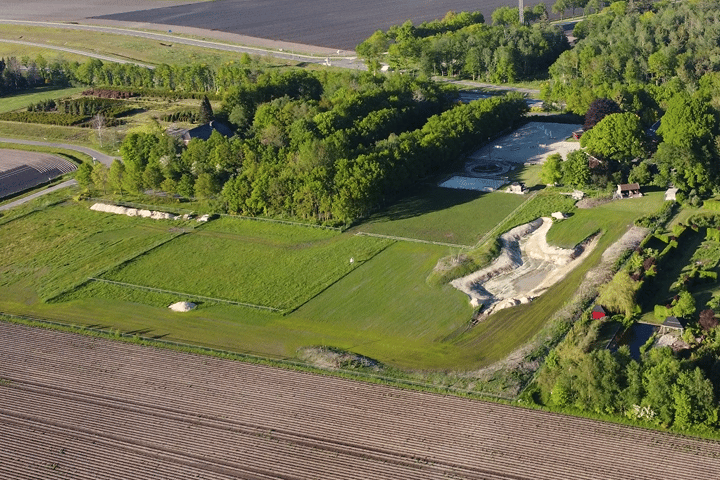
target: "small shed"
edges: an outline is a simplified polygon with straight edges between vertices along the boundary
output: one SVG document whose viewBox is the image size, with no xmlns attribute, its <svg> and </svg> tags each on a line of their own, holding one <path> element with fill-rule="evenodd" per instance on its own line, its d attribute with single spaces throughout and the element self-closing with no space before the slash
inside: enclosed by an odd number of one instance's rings
<svg viewBox="0 0 720 480">
<path fill-rule="evenodd" d="M 513 183 L 509 185 L 506 191 L 509 193 L 521 194 L 525 194 L 526 192 L 526 188 L 524 183 L 514 182 Z"/>
<path fill-rule="evenodd" d="M 603 307 L 601 305 L 597 304 L 598 305 L 595 305 L 592 311 L 592 319 L 597 320 L 604 318 L 608 315 L 607 314 Z"/>
<path fill-rule="evenodd" d="M 675 187 L 671 187 L 666 190 L 664 199 L 666 200 L 664 201 L 676 201 L 676 196 L 679 189 Z"/>
<path fill-rule="evenodd" d="M 618 184 L 616 195 L 620 198 L 630 198 L 638 196 L 642 196 L 640 191 L 640 187 L 638 183 L 633 183 L 629 184 Z"/>
<path fill-rule="evenodd" d="M 659 333 L 664 334 L 669 333 L 673 331 L 678 331 L 681 335 L 684 331 L 684 327 L 681 320 L 675 316 L 667 316 L 661 327 Z"/>
</svg>

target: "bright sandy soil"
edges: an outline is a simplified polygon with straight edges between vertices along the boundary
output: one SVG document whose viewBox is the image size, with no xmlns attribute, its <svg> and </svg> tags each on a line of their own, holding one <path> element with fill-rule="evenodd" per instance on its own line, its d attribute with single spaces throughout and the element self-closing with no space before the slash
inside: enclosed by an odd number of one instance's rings
<svg viewBox="0 0 720 480">
<path fill-rule="evenodd" d="M 588 244 L 579 246 L 574 249 L 563 249 L 549 245 L 546 240 L 546 235 L 553 223 L 552 219 L 545 217 L 513 229 L 501 236 L 502 250 L 500 255 L 490 266 L 453 281 L 452 285 L 468 295 L 473 306 L 483 305 L 482 315 L 486 316 L 496 311 L 523 303 L 528 303 L 561 280 L 587 257 L 597 244 L 597 238 L 592 239 Z"/>
<path fill-rule="evenodd" d="M 550 154 L 559 153 L 564 157 L 570 152 L 581 148 L 578 141 L 566 141 L 580 125 L 534 122 L 530 122 L 512 133 L 486 145 L 470 155 L 465 167 L 466 173 L 474 175 L 471 169 L 482 163 L 495 162 L 507 162 L 517 164 L 535 164 L 542 163 Z"/>
</svg>

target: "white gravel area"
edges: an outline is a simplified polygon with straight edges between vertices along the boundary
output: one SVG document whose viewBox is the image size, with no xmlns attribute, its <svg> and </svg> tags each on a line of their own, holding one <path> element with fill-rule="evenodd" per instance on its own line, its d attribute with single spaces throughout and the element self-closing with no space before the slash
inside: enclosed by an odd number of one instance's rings
<svg viewBox="0 0 720 480">
<path fill-rule="evenodd" d="M 573 249 L 563 249 L 547 244 L 546 235 L 553 223 L 551 218 L 543 217 L 521 226 L 516 227 L 501 236 L 502 250 L 501 254 L 490 266 L 451 282 L 453 286 L 467 294 L 473 306 L 483 305 L 482 315 L 486 316 L 498 310 L 529 302 L 561 280 L 587 257 L 597 244 L 597 237 Z"/>
</svg>

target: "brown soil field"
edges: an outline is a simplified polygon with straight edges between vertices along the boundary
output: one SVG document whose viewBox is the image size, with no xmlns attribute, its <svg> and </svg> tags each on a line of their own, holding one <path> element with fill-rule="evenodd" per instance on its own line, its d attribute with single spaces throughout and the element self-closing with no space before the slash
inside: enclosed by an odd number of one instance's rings
<svg viewBox="0 0 720 480">
<path fill-rule="evenodd" d="M 49 154 L 9 149 L 0 149 L 0 199 L 8 196 L 29 189 L 75 170 L 77 166 L 59 156 Z"/>
<path fill-rule="evenodd" d="M 498 404 L 360 383 L 348 380 L 237 362 L 10 324 L 0 324 L 0 479 L 91 479 L 185 479 L 426 479 L 430 478 L 539 480 L 546 479 L 720 479 L 720 443 Z"/>
<path fill-rule="evenodd" d="M 208 2 L 140 0 L 69 0 L 62 2 L 55 0 L 5 0 L 0 18 L 19 20 L 78 21 L 86 19 L 119 21 L 135 27 L 145 24 L 185 27 L 222 32 L 278 41 L 346 50 L 351 50 L 378 29 L 387 30 L 390 26 L 412 20 L 415 25 L 443 17 L 449 11 L 482 11 L 487 23 L 491 23 L 491 12 L 501 6 L 518 6 L 511 0 L 426 0 L 422 1 L 402 0 L 368 0 L 361 2 L 350 0 L 299 2 L 292 0 L 219 0 Z"/>
</svg>

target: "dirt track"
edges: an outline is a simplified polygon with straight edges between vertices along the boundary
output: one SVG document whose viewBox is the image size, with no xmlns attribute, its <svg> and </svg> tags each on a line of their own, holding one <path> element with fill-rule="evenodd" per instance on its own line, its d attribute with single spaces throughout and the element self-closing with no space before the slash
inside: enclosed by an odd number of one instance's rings
<svg viewBox="0 0 720 480">
<path fill-rule="evenodd" d="M 539 480 L 612 479 L 717 479 L 720 468 L 720 444 L 510 406 L 411 391 L 162 350 L 0 323 L 0 479 L 27 479 L 208 478 L 219 479 L 419 479 L 438 478 Z"/>
</svg>

